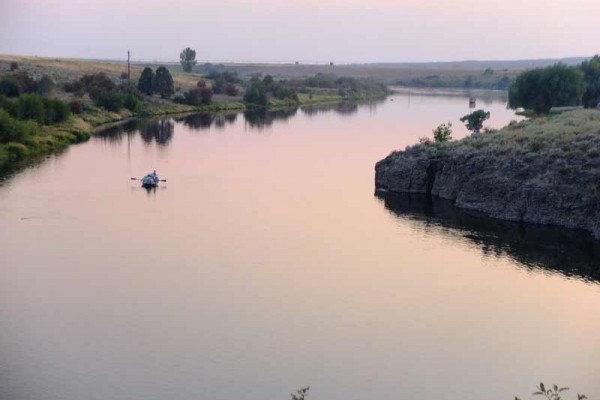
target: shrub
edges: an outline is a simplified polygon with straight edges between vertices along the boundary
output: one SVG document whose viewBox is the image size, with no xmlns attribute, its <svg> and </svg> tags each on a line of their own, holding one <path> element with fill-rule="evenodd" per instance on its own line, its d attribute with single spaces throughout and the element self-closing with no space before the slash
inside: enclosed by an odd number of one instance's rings
<svg viewBox="0 0 600 400">
<path fill-rule="evenodd" d="M 99 93 L 94 99 L 95 104 L 106 109 L 106 110 L 114 112 L 120 111 L 125 105 L 125 97 L 122 93 L 117 90 L 110 90 Z"/>
<path fill-rule="evenodd" d="M 37 87 L 37 83 L 27 72 L 23 70 L 19 70 L 13 74 L 14 79 L 18 82 L 22 93 L 32 93 L 36 91 Z"/>
<path fill-rule="evenodd" d="M 260 106 L 266 106 L 268 101 L 265 88 L 262 82 L 254 82 L 246 91 L 244 97 L 244 102 Z"/>
<path fill-rule="evenodd" d="M 212 101 L 213 92 L 212 89 L 207 87 L 197 88 L 192 89 L 185 93 L 184 92 L 185 103 L 194 106 L 209 105 Z"/>
<path fill-rule="evenodd" d="M 84 110 L 84 107 L 82 102 L 78 100 L 74 100 L 69 103 L 69 106 L 71 113 L 76 114 L 82 114 Z"/>
<path fill-rule="evenodd" d="M 124 100 L 124 106 L 129 110 L 135 113 L 137 113 L 141 112 L 143 107 L 143 104 L 140 100 L 136 95 L 132 93 L 129 93 L 125 95 Z"/>
<path fill-rule="evenodd" d="M 490 118 L 490 112 L 486 112 L 481 109 L 473 112 L 460 118 L 460 122 L 465 122 L 467 129 L 476 134 L 478 134 L 482 128 L 484 121 Z"/>
<path fill-rule="evenodd" d="M 47 75 L 43 75 L 37 83 L 37 93 L 43 96 L 49 96 L 54 92 L 56 85 L 53 79 Z"/>
<path fill-rule="evenodd" d="M 21 88 L 17 80 L 12 76 L 4 76 L 0 81 L 0 94 L 10 97 L 18 97 L 21 93 Z"/>
<path fill-rule="evenodd" d="M 102 95 L 106 92 L 116 91 L 117 87 L 115 83 L 104 73 L 95 73 L 97 74 L 85 75 L 79 80 L 80 84 L 76 84 L 76 87 L 81 87 L 89 94 L 92 99 L 96 99 L 98 97 Z"/>
<path fill-rule="evenodd" d="M 14 61 L 10 63 L 10 70 L 11 72 L 16 71 L 19 67 L 18 63 Z"/>
<path fill-rule="evenodd" d="M 29 152 L 28 148 L 24 144 L 20 143 L 12 142 L 8 142 L 3 146 L 4 150 L 8 153 L 9 159 L 14 160 L 20 160 L 24 158 Z"/>
<path fill-rule="evenodd" d="M 25 122 L 19 121 L 10 116 L 6 110 L 0 110 L 0 143 L 16 142 L 23 143 L 28 143 L 37 129 L 37 125 L 33 122 Z"/>
<path fill-rule="evenodd" d="M 62 122 L 66 120 L 71 114 L 69 106 L 63 102 L 58 99 L 54 98 L 55 99 L 45 99 L 43 100 L 45 111 L 45 124 L 53 124 Z"/>
<path fill-rule="evenodd" d="M 582 97 L 583 105 L 587 108 L 595 108 L 600 102 L 600 56 L 596 55 L 591 60 L 583 62 L 580 67 L 583 73 L 586 87 Z"/>
<path fill-rule="evenodd" d="M 16 102 L 14 101 L 9 100 L 6 96 L 0 94 L 0 109 L 2 109 L 8 112 L 12 117 L 16 117 L 17 115 L 17 111 Z"/>
<path fill-rule="evenodd" d="M 68 82 L 63 85 L 64 90 L 69 93 L 75 93 L 79 92 L 81 93 L 85 90 L 85 86 L 81 80 L 77 80 L 72 82 Z"/>
<path fill-rule="evenodd" d="M 451 133 L 452 135 L 452 128 L 451 130 L 452 125 L 450 121 L 446 124 L 442 124 L 432 130 L 433 134 L 434 140 L 437 143 L 441 143 L 446 142 L 452 140 Z M 423 144 L 427 144 L 422 142 L 421 142 Z"/>
<path fill-rule="evenodd" d="M 19 97 L 17 101 L 17 114 L 19 119 L 24 120 L 34 120 L 40 124 L 44 124 L 46 120 L 46 115 L 44 103 L 43 98 L 37 94 L 32 93 L 28 93 Z"/>
<path fill-rule="evenodd" d="M 229 96 L 236 96 L 239 94 L 239 90 L 236 85 L 232 84 L 233 83 L 228 83 L 225 88 L 225 94 L 227 94 Z"/>
</svg>

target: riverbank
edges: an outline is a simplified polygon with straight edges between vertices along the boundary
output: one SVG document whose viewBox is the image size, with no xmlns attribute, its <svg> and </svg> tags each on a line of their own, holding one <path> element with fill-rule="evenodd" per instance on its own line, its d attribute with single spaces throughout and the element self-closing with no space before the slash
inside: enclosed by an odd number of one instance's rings
<svg viewBox="0 0 600 400">
<path fill-rule="evenodd" d="M 459 208 L 479 212 L 493 218 L 514 221 L 554 225 L 587 230 L 600 239 L 600 192 L 597 187 L 600 180 L 600 112 L 593 110 L 577 110 L 512 124 L 496 132 L 445 143 L 416 145 L 393 153 L 376 164 L 375 183 L 377 190 L 404 193 L 421 193 L 450 200 Z"/>
</svg>

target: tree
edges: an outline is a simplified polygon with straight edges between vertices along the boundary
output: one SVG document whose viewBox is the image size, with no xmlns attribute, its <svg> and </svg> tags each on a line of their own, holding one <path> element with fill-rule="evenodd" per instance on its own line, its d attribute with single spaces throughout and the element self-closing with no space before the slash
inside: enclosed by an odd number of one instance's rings
<svg viewBox="0 0 600 400">
<path fill-rule="evenodd" d="M 187 46 L 180 54 L 180 62 L 182 65 L 183 70 L 186 72 L 191 72 L 193 67 L 197 64 L 196 57 L 196 52 L 195 50 L 188 47 Z"/>
<path fill-rule="evenodd" d="M 151 67 L 145 67 L 138 81 L 138 85 L 137 86 L 139 91 L 149 96 L 150 96 L 154 93 L 153 82 L 155 74 Z"/>
<path fill-rule="evenodd" d="M 596 55 L 591 59 L 581 64 L 580 68 L 584 75 L 584 81 L 586 87 L 582 97 L 582 103 L 587 108 L 592 108 L 597 106 L 600 102 L 600 56 Z"/>
<path fill-rule="evenodd" d="M 244 102 L 260 106 L 266 106 L 268 102 L 267 96 L 266 92 L 265 87 L 262 82 L 254 82 L 246 91 L 244 97 Z"/>
<path fill-rule="evenodd" d="M 464 116 L 460 118 L 460 121 L 466 123 L 466 127 L 475 134 L 479 133 L 483 126 L 484 121 L 490 118 L 490 112 L 486 112 L 481 109 L 475 111 L 472 113 Z"/>
<path fill-rule="evenodd" d="M 452 125 L 450 121 L 446 124 L 442 124 L 440 125 L 436 128 L 432 130 L 433 134 L 434 140 L 437 143 L 441 143 L 446 142 L 452 140 L 451 133 L 452 135 L 452 128 L 451 130 Z"/>
<path fill-rule="evenodd" d="M 174 92 L 174 85 L 172 77 L 169 71 L 163 66 L 159 66 L 156 71 L 153 82 L 153 91 L 158 94 L 163 98 L 169 98 Z"/>
<path fill-rule="evenodd" d="M 520 107 L 533 110 L 537 113 L 548 113 L 552 107 L 561 106 L 572 106 L 580 104 L 584 88 L 583 75 L 580 69 L 559 63 L 550 67 L 528 70 L 518 75 L 509 90 L 509 106 L 514 109 Z"/>
</svg>

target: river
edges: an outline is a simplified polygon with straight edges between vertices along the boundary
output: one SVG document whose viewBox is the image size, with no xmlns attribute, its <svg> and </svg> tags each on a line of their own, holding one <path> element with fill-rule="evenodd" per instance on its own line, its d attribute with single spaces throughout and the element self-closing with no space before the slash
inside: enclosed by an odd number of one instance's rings
<svg viewBox="0 0 600 400">
<path fill-rule="evenodd" d="M 445 203 L 412 196 L 374 196 L 374 163 L 393 151 L 414 143 L 441 123 L 452 121 L 455 139 L 468 133 L 458 118 L 472 111 L 466 92 L 404 91 L 383 101 L 358 105 L 315 106 L 282 112 L 192 116 L 133 122 L 111 129 L 2 181 L 0 194 L 0 400 L 286 400 L 294 390 L 308 386 L 311 400 L 396 399 L 528 399 L 539 381 L 573 387 L 566 397 L 575 398 L 577 392 L 600 398 L 600 282 L 598 244 L 582 232 L 498 222 L 461 213 Z M 477 107 L 492 112 L 488 126 L 500 127 L 519 117 L 505 107 L 507 95 L 495 92 L 476 92 Z M 132 179 L 155 169 L 167 182 L 148 192 Z"/>
</svg>

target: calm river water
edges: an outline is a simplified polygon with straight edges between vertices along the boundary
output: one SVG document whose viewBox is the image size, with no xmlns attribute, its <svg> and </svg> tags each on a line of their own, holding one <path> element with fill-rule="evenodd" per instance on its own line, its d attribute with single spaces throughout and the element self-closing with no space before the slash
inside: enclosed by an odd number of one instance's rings
<svg viewBox="0 0 600 400">
<path fill-rule="evenodd" d="M 403 92 L 379 103 L 306 108 L 287 112 L 192 117 L 131 123 L 110 130 L 3 181 L 0 194 L 0 400 L 287 400 L 291 391 L 310 385 L 311 400 L 480 399 L 511 400 L 515 394 L 527 400 L 539 381 L 573 387 L 567 398 L 576 398 L 576 391 L 600 399 L 600 251 L 597 244 L 579 232 L 502 223 L 462 214 L 443 202 L 405 196 L 374 197 L 374 163 L 392 151 L 414 143 L 442 122 L 453 121 L 456 138 L 467 134 L 458 118 L 469 112 L 468 94 Z M 492 111 L 490 126 L 499 127 L 516 118 L 505 106 L 503 94 L 477 93 L 477 107 Z M 169 182 L 150 192 L 128 178 L 139 177 L 154 169 Z"/>
</svg>

